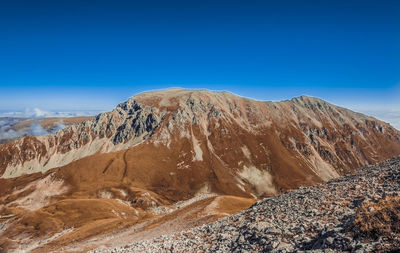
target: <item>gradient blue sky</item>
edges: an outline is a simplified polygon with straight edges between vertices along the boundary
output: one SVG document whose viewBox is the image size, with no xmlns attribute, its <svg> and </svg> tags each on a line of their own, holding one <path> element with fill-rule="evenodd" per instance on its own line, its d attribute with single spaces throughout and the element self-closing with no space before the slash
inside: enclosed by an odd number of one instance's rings
<svg viewBox="0 0 400 253">
<path fill-rule="evenodd" d="M 339 0 L 303 1 L 292 0 L 262 1 L 221 1 L 217 0 L 187 1 L 83 1 L 0 0 L 0 110 L 22 110 L 35 107 L 47 110 L 109 110 L 132 95 L 142 91 L 172 87 L 201 88 L 216 90 L 227 90 L 240 95 L 262 100 L 281 100 L 304 94 L 318 97 L 363 112 L 378 111 L 391 113 L 400 119 L 400 1 Z"/>
</svg>

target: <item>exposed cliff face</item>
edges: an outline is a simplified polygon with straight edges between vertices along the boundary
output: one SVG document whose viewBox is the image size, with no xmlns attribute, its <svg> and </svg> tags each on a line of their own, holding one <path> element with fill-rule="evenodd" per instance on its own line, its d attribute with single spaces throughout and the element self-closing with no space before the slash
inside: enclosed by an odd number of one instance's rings
<svg viewBox="0 0 400 253">
<path fill-rule="evenodd" d="M 202 224 L 227 215 L 251 204 L 254 199 L 278 194 L 302 186 L 312 185 L 343 174 L 352 169 L 400 155 L 400 133 L 389 125 L 376 119 L 341 108 L 315 98 L 303 97 L 281 102 L 262 102 L 239 97 L 225 92 L 178 90 L 168 90 L 140 94 L 119 105 L 111 112 L 100 114 L 92 120 L 66 128 L 53 135 L 42 137 L 27 137 L 13 142 L 0 145 L 0 190 L 0 215 L 13 218 L 7 221 L 0 232 L 8 240 L 0 241 L 0 247 L 15 248 L 22 243 L 41 242 L 36 248 L 40 251 L 42 246 L 52 241 L 54 246 L 67 245 L 74 241 L 85 240 L 99 234 L 133 226 L 137 223 L 158 219 L 151 227 L 154 229 L 175 219 L 184 220 L 182 210 L 173 209 L 177 202 L 201 196 L 231 195 L 222 207 L 216 209 L 210 201 L 196 202 L 185 209 L 197 214 L 185 227 Z M 83 216 L 72 221 L 68 219 L 69 215 Z M 35 205 L 27 205 L 27 200 L 34 200 Z M 97 210 L 89 209 L 93 205 Z M 44 196 L 42 192 L 50 193 Z"/>
<path fill-rule="evenodd" d="M 0 146 L 0 152 L 1 156 L 0 165 L 0 172 L 4 178 L 21 176 L 19 175 L 39 172 L 44 172 L 52 168 L 62 166 L 79 159 L 99 152 L 104 153 L 128 148 L 146 139 L 152 134 L 159 124 L 161 117 L 157 114 L 158 110 L 145 105 L 141 106 L 133 100 L 121 104 L 111 112 L 100 114 L 92 120 L 71 126 L 59 131 L 54 135 L 38 137 L 27 137 Z"/>
<path fill-rule="evenodd" d="M 350 169 L 398 155 L 400 151 L 400 133 L 387 124 L 370 117 L 337 107 L 319 99 L 304 96 L 281 102 L 263 102 L 237 97 L 232 94 L 224 92 L 218 93 L 206 91 L 168 90 L 141 94 L 119 105 L 112 112 L 100 114 L 92 120 L 66 128 L 51 136 L 39 137 L 27 137 L 17 141 L 0 146 L 1 157 L 0 170 L 4 178 L 48 170 L 97 153 L 104 153 L 126 149 L 141 143 L 146 144 L 163 145 L 169 148 L 171 153 L 190 153 L 193 157 L 187 166 L 194 162 L 208 164 L 214 160 L 218 165 L 230 170 L 236 170 L 240 176 L 239 184 L 243 184 L 242 180 L 254 181 L 253 177 L 263 176 L 271 182 L 271 174 L 276 176 L 279 182 L 280 174 L 310 183 L 335 177 Z M 175 150 L 175 145 L 187 141 L 190 146 L 183 150 Z M 270 183 L 270 193 L 275 192 Z"/>
</svg>

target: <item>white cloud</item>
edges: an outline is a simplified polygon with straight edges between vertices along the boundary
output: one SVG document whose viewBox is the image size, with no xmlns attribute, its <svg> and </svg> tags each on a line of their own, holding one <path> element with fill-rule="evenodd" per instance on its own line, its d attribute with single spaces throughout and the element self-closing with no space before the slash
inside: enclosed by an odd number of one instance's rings
<svg viewBox="0 0 400 253">
<path fill-rule="evenodd" d="M 56 113 L 48 111 L 43 110 L 38 108 L 32 108 L 34 109 L 28 108 L 26 108 L 25 111 L 24 115 L 25 117 L 36 118 L 55 117 L 54 116 Z"/>
<path fill-rule="evenodd" d="M 1 112 L 0 115 L 2 117 L 24 117 L 24 113 L 19 111 L 17 112 L 5 111 L 7 112 Z"/>
<path fill-rule="evenodd" d="M 52 129 L 52 133 L 55 133 L 60 130 L 65 128 L 66 126 L 62 121 L 58 121 L 60 122 L 57 122 L 55 128 Z"/>
<path fill-rule="evenodd" d="M 41 136 L 50 134 L 55 133 L 60 130 L 66 127 L 64 123 L 60 119 L 52 129 L 48 131 L 42 127 L 40 123 L 41 119 L 51 117 L 64 117 L 87 116 L 93 116 L 102 112 L 100 111 L 49 111 L 43 110 L 39 108 L 28 108 L 23 111 L 0 111 L 0 143 L 14 139 L 24 136 Z M 12 129 L 13 125 L 14 125 L 18 122 L 27 120 L 32 119 L 36 120 L 36 122 L 26 127 L 16 130 Z"/>
<path fill-rule="evenodd" d="M 12 139 L 17 138 L 21 136 L 20 133 L 17 132 L 10 128 L 19 120 L 7 118 L 3 118 L 5 119 L 0 119 L 0 141 L 6 139 Z"/>
<path fill-rule="evenodd" d="M 42 110 L 38 108 L 34 108 L 33 110 L 34 114 L 33 113 L 34 117 L 48 117 L 52 115 L 52 113 L 47 111 Z"/>
<path fill-rule="evenodd" d="M 11 139 L 18 138 L 19 136 L 17 132 L 16 132 L 12 129 L 11 129 L 6 130 L 8 131 L 0 132 L 0 140 L 3 139 Z"/>
<path fill-rule="evenodd" d="M 59 117 L 65 117 L 86 116 L 94 116 L 104 111 L 97 110 L 93 110 L 87 111 L 84 110 L 80 111 L 49 111 L 38 108 L 27 108 L 23 111 L 6 111 L 0 112 L 0 117 L 9 117 L 30 118 L 38 118 Z"/>
<path fill-rule="evenodd" d="M 41 136 L 49 134 L 49 132 L 42 127 L 39 123 L 35 123 L 30 125 L 30 133 L 27 135 L 36 136 Z"/>
<path fill-rule="evenodd" d="M 38 122 L 32 124 L 27 127 L 22 128 L 16 131 L 17 130 L 12 129 L 12 126 L 19 120 L 6 118 L 4 119 L 0 119 L 0 143 L 10 140 L 25 136 L 42 136 L 57 132 L 57 131 L 62 129 L 66 127 L 64 123 L 61 121 L 57 122 L 54 128 L 50 131 L 48 131 L 41 126 L 40 121 L 40 120 L 35 122 Z M 23 121 L 26 119 L 20 119 Z"/>
</svg>

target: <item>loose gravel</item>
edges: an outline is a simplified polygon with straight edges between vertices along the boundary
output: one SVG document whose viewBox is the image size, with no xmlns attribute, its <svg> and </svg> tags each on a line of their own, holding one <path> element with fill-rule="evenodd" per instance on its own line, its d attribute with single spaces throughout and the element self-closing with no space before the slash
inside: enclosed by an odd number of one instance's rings
<svg viewBox="0 0 400 253">
<path fill-rule="evenodd" d="M 92 252 L 112 252 L 116 253 L 129 252 L 296 252 L 300 251 L 323 252 L 336 252 L 341 251 L 364 252 L 394 251 L 400 249 L 400 228 L 391 233 L 373 236 L 364 233 L 356 226 L 355 221 L 358 210 L 365 204 L 378 202 L 391 196 L 399 196 L 400 190 L 400 157 L 377 164 L 355 170 L 347 176 L 335 179 L 325 183 L 310 187 L 304 187 L 279 196 L 261 200 L 248 209 L 210 224 L 205 225 L 189 230 L 167 235 L 145 241 L 138 241 L 126 246 L 112 249 L 96 250 Z M 400 216 L 398 208 L 397 220 Z"/>
</svg>

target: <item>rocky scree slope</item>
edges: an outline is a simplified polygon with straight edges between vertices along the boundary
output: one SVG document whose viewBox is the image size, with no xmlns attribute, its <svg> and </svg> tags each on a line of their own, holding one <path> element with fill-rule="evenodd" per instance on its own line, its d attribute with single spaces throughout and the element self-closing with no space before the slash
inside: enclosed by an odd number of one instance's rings
<svg viewBox="0 0 400 253">
<path fill-rule="evenodd" d="M 291 252 L 304 251 L 319 252 L 327 250 L 333 252 L 344 251 L 367 252 L 379 252 L 400 250 L 400 157 L 382 163 L 368 166 L 354 171 L 349 175 L 310 187 L 303 187 L 286 194 L 262 200 L 246 210 L 213 223 L 189 230 L 156 238 L 152 240 L 136 242 L 127 246 L 111 249 L 92 251 L 97 253 L 104 252 L 230 252 Z"/>
</svg>

